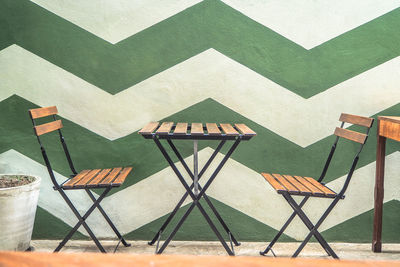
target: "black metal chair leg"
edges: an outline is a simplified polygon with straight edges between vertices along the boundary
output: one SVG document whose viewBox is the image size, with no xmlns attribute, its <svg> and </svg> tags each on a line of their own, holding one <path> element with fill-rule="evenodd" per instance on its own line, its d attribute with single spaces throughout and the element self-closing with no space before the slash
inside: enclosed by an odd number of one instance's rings
<svg viewBox="0 0 400 267">
<path fill-rule="evenodd" d="M 277 241 L 289 225 L 290 224 L 297 214 L 295 211 L 294 211 L 286 222 L 282 227 L 280 230 L 273 239 L 268 245 L 264 251 L 260 251 L 260 255 L 264 256 L 271 250 L 272 252 L 272 248 Z M 305 197 L 299 205 L 299 207 L 301 207 L 305 204 L 309 197 Z M 273 254 L 275 254 L 274 252 Z"/>
<path fill-rule="evenodd" d="M 79 220 L 77 224 L 70 231 L 67 235 L 60 243 L 54 251 L 55 252 L 57 252 L 61 250 L 61 249 L 78 229 L 81 225 L 85 228 L 89 235 L 95 243 L 98 248 L 101 252 L 106 253 L 106 252 L 103 246 L 102 246 L 85 221 L 88 217 L 94 210 L 97 206 L 104 198 L 110 190 L 112 188 L 108 188 L 103 191 L 103 192 L 83 216 L 81 216 L 77 210 L 67 196 L 63 190 L 61 189 L 58 190 L 61 195 L 73 212 L 78 219 Z"/>
<path fill-rule="evenodd" d="M 97 207 L 98 209 L 101 213 L 116 235 L 122 244 L 126 247 L 132 246 L 130 245 L 132 244 L 128 244 L 122 236 L 111 220 L 101 206 L 98 203 Z M 85 189 L 85 190 L 94 203 L 96 200 L 96 199 L 93 195 L 89 189 Z"/>
<path fill-rule="evenodd" d="M 318 221 L 314 226 L 306 215 L 295 201 L 289 194 L 285 193 L 283 195 L 290 205 L 294 210 L 303 222 L 310 230 L 310 232 L 300 246 L 293 255 L 292 257 L 297 257 L 301 251 L 308 242 L 313 235 L 329 255 L 335 258 L 338 258 L 336 254 L 322 236 L 317 230 L 322 223 L 333 208 L 337 203 L 340 198 L 338 197 L 334 199 L 334 200 Z"/>
</svg>

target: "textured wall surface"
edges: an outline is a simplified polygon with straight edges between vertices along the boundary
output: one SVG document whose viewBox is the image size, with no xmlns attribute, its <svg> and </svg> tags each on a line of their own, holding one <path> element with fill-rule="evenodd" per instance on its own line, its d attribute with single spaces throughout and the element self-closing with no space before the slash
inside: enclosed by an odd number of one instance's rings
<svg viewBox="0 0 400 267">
<path fill-rule="evenodd" d="M 132 239 L 150 239 L 185 191 L 152 141 L 139 137 L 137 131 L 149 121 L 226 122 L 244 122 L 257 132 L 259 136 L 241 144 L 208 191 L 215 204 L 240 240 L 269 241 L 290 214 L 290 206 L 272 190 L 259 173 L 263 171 L 302 175 L 318 178 L 334 138 L 332 134 L 341 112 L 375 117 L 379 115 L 400 115 L 400 1 L 349 0 L 331 1 L 313 0 L 252 0 L 248 1 L 230 0 L 171 0 L 165 1 L 95 0 L 75 1 L 53 0 L 0 0 L 0 173 L 20 172 L 43 177 L 33 238 L 62 238 L 77 220 L 58 194 L 52 188 L 27 112 L 32 107 L 56 105 L 65 126 L 64 133 L 77 169 L 133 165 L 134 170 L 125 183 L 104 200 L 103 205 L 122 232 Z M 329 241 L 368 242 L 372 239 L 373 196 L 376 146 L 375 123 L 344 201 L 339 203 L 320 229 Z M 383 233 L 383 242 L 400 242 L 400 145 L 389 140 L 387 148 Z M 341 188 L 356 148 L 352 143 L 344 141 L 340 145 L 325 181 L 333 189 Z M 216 238 L 196 209 L 176 236 L 179 240 L 212 240 Z M 55 135 L 47 136 L 51 162 L 60 182 L 71 174 Z M 87 222 L 100 237 L 113 237 L 112 233 L 99 213 L 95 212 Z M 282 240 L 301 239 L 308 231 L 296 219 Z M 312 200 L 304 207 L 315 221 L 330 201 Z M 68 192 L 80 211 L 85 211 L 92 201 L 82 192 Z M 215 142 L 200 142 L 200 160 L 201 166 L 216 147 Z M 182 141 L 177 144 L 188 162 L 192 161 L 192 144 Z M 87 238 L 87 233 L 81 228 L 74 238 Z M 178 212 L 183 215 L 187 205 Z"/>
</svg>

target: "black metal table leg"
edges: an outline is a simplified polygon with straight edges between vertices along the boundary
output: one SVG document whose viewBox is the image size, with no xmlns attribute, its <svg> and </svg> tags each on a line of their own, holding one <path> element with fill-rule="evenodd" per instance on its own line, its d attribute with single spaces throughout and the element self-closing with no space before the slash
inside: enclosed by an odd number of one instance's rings
<svg viewBox="0 0 400 267">
<path fill-rule="evenodd" d="M 207 182 L 198 195 L 195 195 L 192 191 L 192 187 L 188 185 L 170 157 L 158 139 L 154 135 L 153 139 L 163 155 L 179 179 L 186 190 L 188 195 L 192 198 L 193 202 L 192 204 L 178 223 L 178 224 L 171 233 L 170 235 L 161 247 L 157 252 L 157 254 L 162 253 L 174 236 L 195 206 L 197 206 L 204 217 L 229 255 L 234 255 L 232 250 L 229 247 L 219 232 L 214 225 L 202 206 L 199 201 L 205 194 L 205 192 L 208 188 L 226 162 L 233 152 L 237 147 L 241 140 L 241 138 L 237 138 L 235 142 L 221 161 L 216 169 L 210 177 Z M 195 182 L 195 181 L 193 186 L 196 186 Z"/>
</svg>

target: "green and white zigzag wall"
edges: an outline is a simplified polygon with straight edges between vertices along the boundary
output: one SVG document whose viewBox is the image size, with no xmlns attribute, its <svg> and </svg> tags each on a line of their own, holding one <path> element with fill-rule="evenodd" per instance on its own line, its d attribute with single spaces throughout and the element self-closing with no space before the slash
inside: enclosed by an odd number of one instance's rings
<svg viewBox="0 0 400 267">
<path fill-rule="evenodd" d="M 240 145 L 209 190 L 209 195 L 240 240 L 268 241 L 289 216 L 290 208 L 258 174 L 262 171 L 286 173 L 318 177 L 334 138 L 332 134 L 341 112 L 370 116 L 400 114 L 400 6 L 399 0 L 376 1 L 370 0 L 309 1 L 171 0 L 167 1 L 143 0 L 87 0 L 83 1 L 41 0 L 0 0 L 0 173 L 19 172 L 41 175 L 43 179 L 33 238 L 62 238 L 76 220 L 69 208 L 52 188 L 27 113 L 28 108 L 57 105 L 65 126 L 64 134 L 78 169 L 114 166 L 134 166 L 134 171 L 124 185 L 104 200 L 104 207 L 124 234 L 133 239 L 150 239 L 184 192 L 182 187 L 153 143 L 140 137 L 136 132 L 148 121 L 244 122 L 258 133 L 258 137 Z M 375 124 L 346 196 L 320 228 L 330 241 L 369 242 L 372 237 L 373 192 L 375 165 L 376 128 Z M 400 161 L 399 144 L 389 141 L 387 148 L 383 237 L 384 242 L 400 242 Z M 327 178 L 328 186 L 334 189 L 340 188 L 350 165 L 355 147 L 349 142 L 342 142 Z M 216 239 L 198 212 L 194 211 L 177 235 L 177 239 Z M 50 146 L 52 163 L 60 182 L 70 175 L 59 146 Z M 100 237 L 114 237 L 97 210 L 89 219 L 89 224 Z M 287 241 L 303 238 L 307 231 L 298 220 L 291 225 L 283 239 Z M 305 208 L 315 220 L 329 201 L 309 201 Z M 91 200 L 81 192 L 68 192 L 82 212 L 90 205 Z M 212 142 L 202 142 L 200 154 L 202 163 L 217 145 Z M 181 141 L 178 145 L 187 161 L 192 161 L 191 144 Z M 87 238 L 87 233 L 81 228 L 75 238 Z M 51 134 L 48 141 L 58 141 Z"/>
</svg>

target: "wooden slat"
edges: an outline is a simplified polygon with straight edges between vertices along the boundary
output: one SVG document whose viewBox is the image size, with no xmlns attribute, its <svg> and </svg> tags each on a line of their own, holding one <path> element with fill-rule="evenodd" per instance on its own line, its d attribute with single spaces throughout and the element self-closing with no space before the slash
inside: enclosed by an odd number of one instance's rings
<svg viewBox="0 0 400 267">
<path fill-rule="evenodd" d="M 54 115 L 58 113 L 56 106 L 49 106 L 51 107 L 46 107 L 34 109 L 30 109 L 29 112 L 32 118 L 35 119 L 48 116 L 50 115 Z"/>
<path fill-rule="evenodd" d="M 156 132 L 157 134 L 162 135 L 166 135 L 170 133 L 168 132 L 170 132 L 173 125 L 173 122 L 163 122 Z"/>
<path fill-rule="evenodd" d="M 302 193 L 309 194 L 311 195 L 312 193 L 310 189 L 309 189 L 305 186 L 299 182 L 293 177 L 290 175 L 282 175 L 292 184 Z"/>
<path fill-rule="evenodd" d="M 367 136 L 368 135 L 364 134 L 350 130 L 342 128 L 336 127 L 334 134 L 337 136 L 350 140 L 356 142 L 363 144 L 365 143 Z"/>
<path fill-rule="evenodd" d="M 187 133 L 187 131 L 188 123 L 177 123 L 173 134 L 176 135 L 186 135 Z"/>
<path fill-rule="evenodd" d="M 217 136 L 221 135 L 221 132 L 218 127 L 216 123 L 206 123 L 206 126 L 208 134 L 213 136 Z"/>
<path fill-rule="evenodd" d="M 45 266 L 52 267 L 71 267 L 94 266 L 121 267 L 145 267 L 149 266 L 162 267 L 192 266 L 201 267 L 294 267 L 374 267 L 400 267 L 400 261 L 394 259 L 398 259 L 398 244 L 388 245 L 384 248 L 389 253 L 381 253 L 379 261 L 374 258 L 360 256 L 364 253 L 356 244 L 350 246 L 337 244 L 338 250 L 343 250 L 347 257 L 355 258 L 358 260 L 350 260 L 344 259 L 338 260 L 334 260 L 327 258 L 317 258 L 299 257 L 295 259 L 283 257 L 254 257 L 255 250 L 247 249 L 241 252 L 242 257 L 231 257 L 211 255 L 204 255 L 195 257 L 191 255 L 175 255 L 171 254 L 163 255 L 149 255 L 138 253 L 137 245 L 126 249 L 126 253 L 91 253 L 83 252 L 85 248 L 80 247 L 73 253 L 28 252 L 0 251 L 0 266 L 5 267 L 41 267 Z M 199 248 L 198 254 L 208 254 L 211 246 L 206 246 Z M 174 253 L 182 253 L 183 247 L 169 248 Z M 318 253 L 313 252 L 305 252 L 304 255 L 317 257 Z M 43 247 L 50 249 L 47 241 L 43 241 Z M 193 246 L 190 242 L 186 247 Z"/>
<path fill-rule="evenodd" d="M 37 136 L 39 136 L 43 134 L 51 132 L 62 128 L 63 126 L 61 120 L 57 120 L 55 121 L 43 124 L 38 126 L 34 126 L 34 129 Z"/>
<path fill-rule="evenodd" d="M 141 134 L 149 134 L 153 133 L 153 132 L 157 127 L 159 124 L 159 122 L 151 122 L 149 123 L 141 129 L 138 133 Z"/>
<path fill-rule="evenodd" d="M 235 124 L 236 128 L 245 136 L 254 136 L 257 134 L 252 130 L 247 126 L 248 125 L 243 124 Z"/>
<path fill-rule="evenodd" d="M 111 171 L 110 167 L 109 169 L 105 169 L 101 170 L 101 172 L 93 179 L 88 183 L 87 184 L 87 185 L 92 186 L 98 185 L 105 176 L 106 178 L 106 175 Z"/>
<path fill-rule="evenodd" d="M 75 183 L 73 187 L 81 187 L 86 186 L 86 184 L 96 176 L 101 170 L 102 169 L 96 169 L 92 170 L 86 175 L 76 183 Z"/>
<path fill-rule="evenodd" d="M 272 176 L 276 178 L 287 190 L 290 193 L 299 193 L 299 190 L 287 180 L 282 176 L 279 174 L 272 174 Z"/>
<path fill-rule="evenodd" d="M 99 184 L 100 185 L 108 185 L 112 183 L 115 178 L 119 173 L 122 169 L 121 167 L 119 167 L 112 169 L 112 170 L 108 175 L 108 176 L 103 179 Z"/>
<path fill-rule="evenodd" d="M 294 176 L 295 179 L 300 183 L 310 190 L 314 196 L 324 196 L 325 194 L 320 190 L 308 181 L 303 177 L 299 176 Z"/>
<path fill-rule="evenodd" d="M 231 136 L 236 136 L 240 134 L 233 128 L 233 126 L 227 123 L 221 123 L 220 125 L 222 129 L 225 133 L 226 135 Z"/>
<path fill-rule="evenodd" d="M 115 179 L 112 184 L 115 185 L 121 185 L 125 180 L 129 173 L 131 172 L 132 168 L 133 167 L 127 167 L 123 169 Z"/>
<path fill-rule="evenodd" d="M 374 119 L 372 118 L 365 117 L 361 116 L 348 114 L 342 113 L 339 119 L 339 121 L 345 122 L 362 126 L 370 128 L 372 126 Z"/>
<path fill-rule="evenodd" d="M 384 137 L 392 139 L 398 141 L 400 141 L 400 120 L 399 122 L 395 122 L 387 120 L 380 120 L 378 124 L 379 130 L 378 128 L 379 135 Z"/>
<path fill-rule="evenodd" d="M 310 177 L 304 177 L 305 179 L 311 183 L 316 187 L 322 191 L 325 195 L 331 197 L 335 197 L 336 195 L 336 193 L 331 190 L 323 185 L 319 183 L 319 182 L 314 179 Z"/>
<path fill-rule="evenodd" d="M 271 174 L 267 173 L 261 173 L 261 174 L 271 185 L 277 192 L 287 192 L 287 189 L 274 178 Z"/>
<path fill-rule="evenodd" d="M 74 177 L 67 182 L 62 186 L 65 188 L 72 188 L 74 184 L 78 182 L 80 180 L 87 174 L 91 171 L 89 170 L 83 170 Z"/>
<path fill-rule="evenodd" d="M 192 123 L 191 126 L 191 135 L 202 135 L 204 134 L 203 127 L 202 123 Z"/>
</svg>

